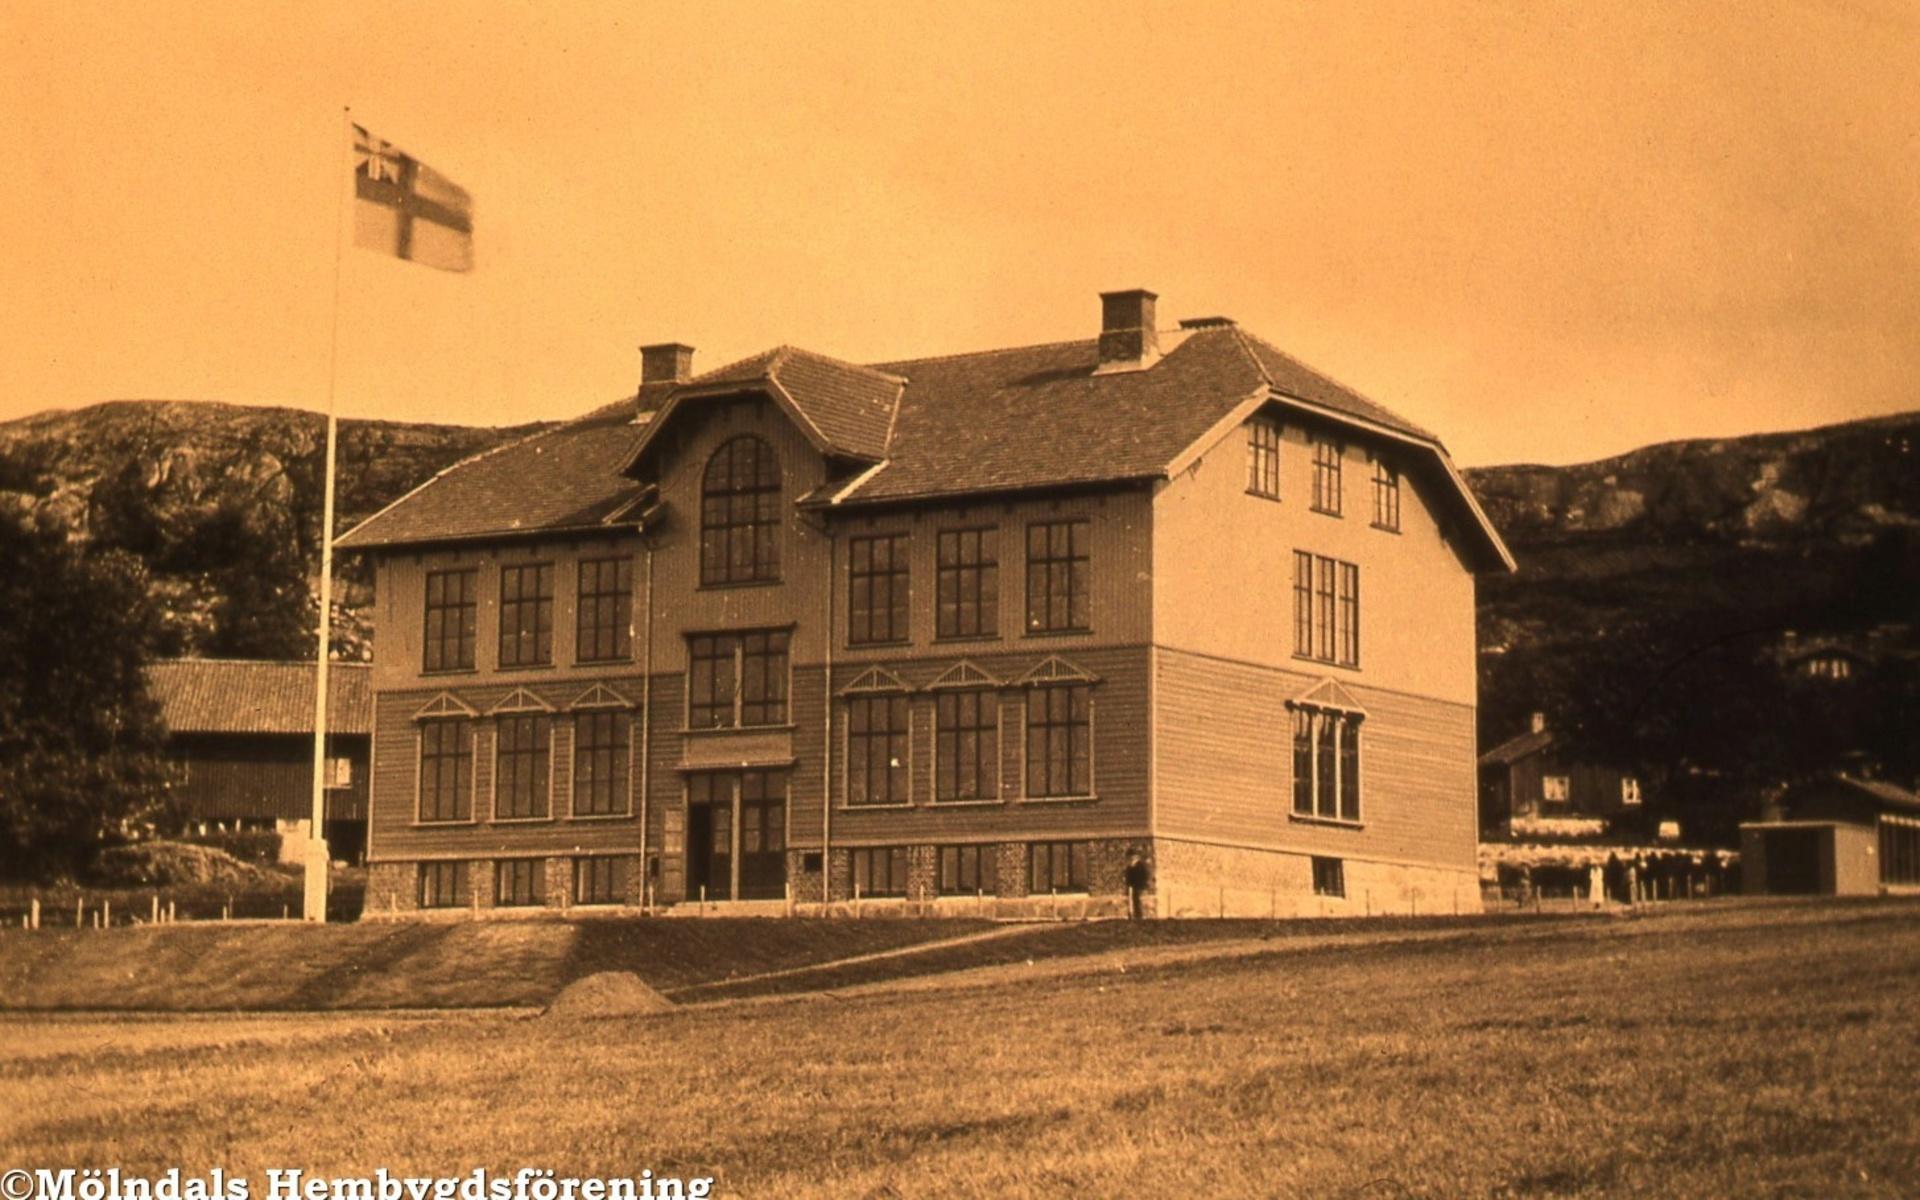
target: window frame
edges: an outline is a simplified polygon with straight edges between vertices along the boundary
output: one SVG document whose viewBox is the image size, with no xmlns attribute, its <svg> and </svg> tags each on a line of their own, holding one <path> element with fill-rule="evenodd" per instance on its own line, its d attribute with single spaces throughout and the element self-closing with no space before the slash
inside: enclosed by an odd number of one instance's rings
<svg viewBox="0 0 1920 1200">
<path fill-rule="evenodd" d="M 734 631 L 689 633 L 685 636 L 687 651 L 687 685 L 683 717 L 686 731 L 781 728 L 791 724 L 791 627 Z M 726 663 L 730 672 L 726 702 L 716 699 L 723 690 L 718 666 L 713 679 L 702 689 L 699 677 L 700 663 Z M 756 680 L 762 693 L 757 699 L 748 697 L 748 680 Z M 726 653 L 702 653 L 702 645 L 708 643 Z M 710 697 L 704 701 L 697 698 L 703 690 Z M 755 675 L 752 663 L 760 663 Z M 725 719 L 701 720 L 708 716 Z"/>
<path fill-rule="evenodd" d="M 494 875 L 494 906 L 504 908 L 539 907 L 545 904 L 545 860 L 540 858 L 508 858 L 496 860 Z M 524 899 L 520 885 L 524 867 L 525 885 Z"/>
<path fill-rule="evenodd" d="M 632 555 L 580 559 L 576 566 L 576 639 L 575 662 L 580 663 L 628 662 L 632 660 L 633 588 Z M 612 576 L 611 586 L 606 585 L 609 572 Z"/>
<path fill-rule="evenodd" d="M 1095 730 L 1093 684 L 1083 681 L 1062 682 L 1033 685 L 1027 689 L 1023 747 L 1022 798 L 1044 800 L 1084 800 L 1096 797 L 1094 745 Z M 1062 735 L 1055 731 L 1064 731 L 1064 780 L 1055 780 L 1055 738 Z M 1064 695 L 1066 707 L 1064 718 L 1057 718 L 1052 708 L 1055 697 Z M 1083 731 L 1084 754 L 1076 755 L 1076 731 Z M 1084 719 L 1075 714 L 1075 700 L 1084 700 Z M 1039 766 L 1042 790 L 1035 790 L 1036 758 Z M 1037 704 L 1044 696 L 1044 709 L 1036 721 Z M 1076 764 L 1084 764 L 1077 769 L 1084 773 L 1084 780 L 1076 779 Z M 1064 790 L 1054 790 L 1056 782 L 1064 785 Z M 1085 787 L 1076 789 L 1074 784 L 1083 782 Z"/>
<path fill-rule="evenodd" d="M 1364 739 L 1365 713 L 1313 704 L 1291 704 L 1291 819 L 1356 827 L 1364 825 L 1366 785 Z"/>
<path fill-rule="evenodd" d="M 577 855 L 572 858 L 572 876 L 570 892 L 573 905 L 580 907 L 625 905 L 635 855 Z M 606 877 L 604 889 L 600 876 L 603 872 Z"/>
<path fill-rule="evenodd" d="M 1373 528 L 1395 533 L 1401 532 L 1401 474 L 1398 468 L 1380 455 L 1372 455 L 1372 460 Z"/>
<path fill-rule="evenodd" d="M 476 740 L 477 723 L 472 717 L 442 715 L 417 722 L 416 787 L 415 824 L 440 825 L 469 823 L 474 820 Z M 449 731 L 455 742 L 450 749 L 436 742 Z M 442 773 L 450 767 L 452 774 L 451 787 L 442 785 Z M 442 815 L 442 798 L 451 805 L 451 815 Z M 431 816 L 428 805 L 429 795 L 435 798 Z"/>
<path fill-rule="evenodd" d="M 619 709 L 584 709 L 575 713 L 571 774 L 571 816 L 579 818 L 625 817 L 631 812 L 632 718 L 627 711 Z M 606 743 L 585 735 L 596 731 L 603 725 L 613 733 Z M 604 782 L 605 802 L 594 796 Z"/>
<path fill-rule="evenodd" d="M 1083 894 L 1091 892 L 1091 842 L 1082 840 L 1047 840 L 1027 842 L 1027 880 L 1029 895 Z M 1062 874 L 1058 869 L 1064 857 L 1066 886 L 1059 886 L 1055 881 Z M 1038 886 L 1043 858 L 1046 863 L 1046 887 Z"/>
<path fill-rule="evenodd" d="M 470 865 L 467 860 L 423 860 L 418 863 L 416 899 L 419 909 L 449 909 L 465 907 L 471 902 Z"/>
<path fill-rule="evenodd" d="M 1343 514 L 1343 483 L 1342 470 L 1345 446 L 1331 436 L 1311 435 L 1312 457 L 1312 478 L 1311 511 L 1340 518 Z"/>
<path fill-rule="evenodd" d="M 1344 859 L 1333 856 L 1316 855 L 1311 857 L 1312 886 L 1315 896 L 1335 898 L 1345 898 Z"/>
<path fill-rule="evenodd" d="M 1276 501 L 1281 500 L 1281 459 L 1282 429 L 1279 422 L 1269 417 L 1256 416 L 1248 422 L 1248 480 L 1246 490 L 1249 495 Z"/>
<path fill-rule="evenodd" d="M 499 573 L 499 613 L 496 666 L 500 671 L 553 666 L 554 563 L 549 562 L 502 563 Z M 531 590 L 527 587 L 531 574 Z"/>
<path fill-rule="evenodd" d="M 551 714 L 543 712 L 510 712 L 494 717 L 493 821 L 498 822 L 544 821 L 552 817 L 552 768 L 553 720 Z M 525 797 L 519 794 L 523 758 L 525 762 Z M 527 734 L 525 744 L 520 743 L 523 730 Z"/>
<path fill-rule="evenodd" d="M 1358 564 L 1298 549 L 1294 550 L 1294 657 L 1352 670 L 1361 669 L 1361 590 Z"/>
<path fill-rule="evenodd" d="M 893 531 L 849 537 L 847 555 L 847 645 L 866 646 L 898 644 L 911 640 L 911 532 Z M 877 565 L 880 548 L 885 547 L 886 565 Z M 882 591 L 885 595 L 885 604 L 880 603 Z"/>
<path fill-rule="evenodd" d="M 698 587 L 705 588 L 760 585 L 779 582 L 784 478 L 779 456 L 769 441 L 755 433 L 740 433 L 725 440 L 709 455 L 701 476 Z M 737 561 L 736 547 L 743 537 L 748 552 L 744 566 Z M 743 466 L 750 469 L 752 480 L 737 484 L 734 477 Z M 752 448 L 749 462 L 737 462 L 740 449 Z M 716 485 L 716 467 L 724 463 L 725 478 Z"/>
<path fill-rule="evenodd" d="M 1029 522 L 1026 528 L 1026 598 L 1025 635 L 1042 636 L 1091 632 L 1091 559 L 1092 521 L 1085 517 L 1067 517 Z M 1064 550 L 1055 544 L 1055 531 L 1064 532 L 1066 543 Z M 1055 620 L 1056 607 L 1062 615 Z"/>
<path fill-rule="evenodd" d="M 997 875 L 998 845 L 993 843 L 943 845 L 936 848 L 935 891 L 937 895 L 954 896 L 997 894 L 998 882 Z M 972 879 L 971 887 L 966 881 Z"/>
<path fill-rule="evenodd" d="M 999 527 L 981 526 L 936 531 L 935 641 L 990 639 L 998 637 L 1000 602 L 998 568 Z M 969 585 L 973 597 L 968 600 Z"/>
<path fill-rule="evenodd" d="M 843 803 L 846 808 L 895 808 L 911 806 L 913 789 L 911 751 L 912 706 L 907 695 L 901 692 L 858 693 L 844 697 Z M 885 728 L 874 728 L 873 713 L 882 711 L 888 720 Z M 884 786 L 884 798 L 877 798 L 876 780 Z M 878 749 L 885 762 L 877 765 L 873 757 Z M 897 729 L 892 722 L 897 713 L 899 720 Z"/>
<path fill-rule="evenodd" d="M 469 672 L 476 670 L 478 593 L 478 567 L 453 567 L 426 572 L 423 588 L 424 617 L 423 621 L 422 674 Z M 446 597 L 446 584 L 455 578 L 461 583 L 460 594 L 451 599 Z M 450 636 L 448 632 L 449 614 L 457 614 Z M 448 659 L 449 645 L 453 659 Z"/>
<path fill-rule="evenodd" d="M 994 803 L 1002 799 L 1000 691 L 992 688 L 943 688 L 934 694 L 934 802 L 943 804 Z M 973 791 L 963 791 L 967 762 L 970 757 Z M 963 709 L 970 703 L 974 711 L 970 724 Z M 970 738 L 971 754 L 966 753 Z"/>
<path fill-rule="evenodd" d="M 851 851 L 850 875 L 856 894 L 861 898 L 904 898 L 908 894 L 911 865 L 907 847 L 903 845 L 854 847 Z M 872 885 L 875 864 L 883 864 L 885 877 L 883 889 L 875 890 Z"/>
</svg>

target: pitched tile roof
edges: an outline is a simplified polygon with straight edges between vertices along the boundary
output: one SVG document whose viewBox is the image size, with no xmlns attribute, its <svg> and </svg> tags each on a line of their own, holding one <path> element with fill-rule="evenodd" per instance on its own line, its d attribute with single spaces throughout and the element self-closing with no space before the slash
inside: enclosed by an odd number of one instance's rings
<svg viewBox="0 0 1920 1200">
<path fill-rule="evenodd" d="M 146 668 L 147 685 L 170 731 L 178 733 L 312 734 L 316 668 L 315 663 L 218 659 L 175 659 L 152 662 Z M 367 664 L 333 663 L 329 670 L 329 730 L 337 734 L 368 734 L 372 727 L 370 669 Z"/>
<path fill-rule="evenodd" d="M 1551 746 L 1555 740 L 1552 732 L 1543 730 L 1521 734 L 1486 751 L 1478 760 L 1480 766 L 1507 766 Z"/>
<path fill-rule="evenodd" d="M 631 401 L 457 465 L 347 533 L 338 544 L 344 548 L 466 540 L 588 528 L 632 515 L 643 453 L 678 414 L 711 399 L 751 392 L 768 395 L 822 452 L 869 468 L 802 501 L 818 505 L 855 506 L 1030 489 L 1166 478 L 1177 460 L 1237 412 L 1266 402 L 1394 438 L 1411 451 L 1405 470 L 1427 479 L 1451 524 L 1465 531 L 1478 563 L 1512 568 L 1511 556 L 1434 435 L 1222 319 L 1206 319 L 1162 335 L 1163 356 L 1144 369 L 1098 370 L 1098 341 L 1093 339 L 862 366 L 784 345 L 677 384 L 647 385 L 637 407 L 655 410 L 650 422 L 630 422 Z"/>
<path fill-rule="evenodd" d="M 642 427 L 635 423 L 636 403 L 631 397 L 557 427 L 496 448 L 454 464 L 342 535 L 335 544 L 345 550 L 385 545 L 476 540 L 536 532 L 601 528 L 644 489 L 620 472 Z"/>
<path fill-rule="evenodd" d="M 886 456 L 896 407 L 905 381 L 896 375 L 790 346 L 782 346 L 704 374 L 674 389 L 668 407 L 661 412 L 656 428 L 664 428 L 681 408 L 707 398 L 750 392 L 771 394 L 821 452 L 875 463 Z M 635 462 L 653 435 L 649 430 L 634 448 L 630 457 Z"/>
</svg>

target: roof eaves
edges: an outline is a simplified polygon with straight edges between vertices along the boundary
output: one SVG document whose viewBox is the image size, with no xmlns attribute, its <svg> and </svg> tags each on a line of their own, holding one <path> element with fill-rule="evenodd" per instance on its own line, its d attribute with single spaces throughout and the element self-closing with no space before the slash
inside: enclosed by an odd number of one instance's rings
<svg viewBox="0 0 1920 1200">
<path fill-rule="evenodd" d="M 558 432 L 564 425 L 540 431 L 490 448 L 468 456 L 445 467 L 364 519 L 334 539 L 334 549 L 365 549 L 387 544 L 399 544 L 403 543 L 368 542 L 363 545 L 352 545 L 348 542 L 367 527 L 455 471 L 494 455 Z"/>
</svg>

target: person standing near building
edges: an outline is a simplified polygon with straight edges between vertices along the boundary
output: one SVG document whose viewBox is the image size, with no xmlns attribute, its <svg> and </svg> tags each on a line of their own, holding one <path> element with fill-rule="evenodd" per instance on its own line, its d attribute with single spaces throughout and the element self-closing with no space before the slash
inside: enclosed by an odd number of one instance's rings
<svg viewBox="0 0 1920 1200">
<path fill-rule="evenodd" d="M 1144 896 L 1151 883 L 1151 869 L 1139 847 L 1129 849 L 1124 876 L 1128 899 L 1129 919 L 1138 920 L 1143 918 Z"/>
<path fill-rule="evenodd" d="M 1590 905 L 1595 908 L 1603 906 L 1606 899 L 1606 890 L 1605 873 L 1601 864 L 1596 861 L 1589 864 L 1588 877 L 1588 894 Z"/>
</svg>

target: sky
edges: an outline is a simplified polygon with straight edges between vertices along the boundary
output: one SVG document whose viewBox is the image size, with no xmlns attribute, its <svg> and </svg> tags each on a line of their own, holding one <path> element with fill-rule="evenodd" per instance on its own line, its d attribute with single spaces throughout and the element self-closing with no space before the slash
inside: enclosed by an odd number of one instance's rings
<svg viewBox="0 0 1920 1200">
<path fill-rule="evenodd" d="M 700 371 L 784 342 L 867 362 L 1094 336 L 1102 290 L 1147 286 L 1160 294 L 1160 320 L 1223 314 L 1440 434 L 1461 464 L 1586 461 L 1656 441 L 1784 429 L 1920 408 L 1920 9 L 1895 2 L 1638 4 L 1248 3 L 503 3 L 0 3 L 0 314 L 0 419 L 125 397 L 336 407 L 345 416 L 494 424 L 569 417 L 632 392 L 643 342 L 690 342 Z M 475 269 L 454 275 L 345 246 L 345 105 L 354 119 L 463 186 L 475 199 Z"/>
</svg>

